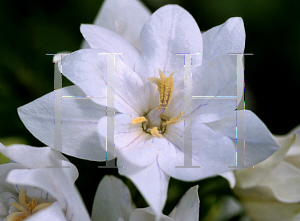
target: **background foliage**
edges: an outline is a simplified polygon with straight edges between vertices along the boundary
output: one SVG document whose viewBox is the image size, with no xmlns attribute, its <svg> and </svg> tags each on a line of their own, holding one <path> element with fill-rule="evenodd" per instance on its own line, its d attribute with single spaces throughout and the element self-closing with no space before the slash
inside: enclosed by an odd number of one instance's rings
<svg viewBox="0 0 300 221">
<path fill-rule="evenodd" d="M 285 134 L 300 123 L 298 104 L 299 98 L 300 74 L 300 16 L 295 16 L 299 13 L 300 2 L 296 0 L 212 0 L 208 1 L 204 0 L 143 0 L 152 12 L 164 4 L 177 3 L 190 12 L 196 20 L 202 32 L 223 23 L 230 17 L 239 16 L 243 18 L 246 31 L 246 53 L 254 53 L 254 56 L 247 56 L 245 62 L 246 100 L 246 108 L 254 111 L 274 134 Z M 52 61 L 52 56 L 46 56 L 46 53 L 55 53 L 63 51 L 74 51 L 79 49 L 82 39 L 79 29 L 81 23 L 92 23 L 102 3 L 102 0 L 63 0 L 39 1 L 35 0 L 19 1 L 0 1 L 0 21 L 1 25 L 0 46 L 0 114 L 1 118 L 0 137 L 0 142 L 6 145 L 14 143 L 24 143 L 35 146 L 44 146 L 28 132 L 17 115 L 17 108 L 53 90 L 54 86 L 54 67 Z M 186 183 L 172 179 L 170 183 L 168 201 L 164 212 L 168 214 L 188 188 L 196 184 L 200 184 L 199 193 L 201 204 L 200 219 L 204 218 L 211 211 L 215 211 L 220 200 L 223 196 L 232 194 L 226 180 L 220 177 L 216 177 L 193 183 Z M 94 195 L 99 182 L 105 174 L 113 174 L 120 177 L 115 169 L 98 169 L 97 166 L 103 164 L 96 162 L 90 162 L 68 157 L 79 169 L 80 177 L 76 183 L 89 211 L 91 211 Z M 130 187 L 134 201 L 139 206 L 146 206 L 145 202 L 129 180 L 122 178 Z M 66 86 L 70 84 L 65 78 L 62 85 Z M 239 220 L 239 216 L 231 220 Z"/>
</svg>

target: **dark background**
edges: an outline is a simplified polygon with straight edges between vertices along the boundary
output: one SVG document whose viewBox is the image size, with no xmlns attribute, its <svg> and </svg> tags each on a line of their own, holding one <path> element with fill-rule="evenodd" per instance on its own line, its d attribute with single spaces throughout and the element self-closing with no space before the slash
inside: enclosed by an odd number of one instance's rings
<svg viewBox="0 0 300 221">
<path fill-rule="evenodd" d="M 300 112 L 298 108 L 300 79 L 300 18 L 299 13 L 300 1 L 274 0 L 197 0 L 157 1 L 145 0 L 146 5 L 152 12 L 162 5 L 170 3 L 177 3 L 190 12 L 196 20 L 201 30 L 204 31 L 225 22 L 228 18 L 238 16 L 243 18 L 246 32 L 246 44 L 245 53 L 253 53 L 255 56 L 247 56 L 245 62 L 246 100 L 246 109 L 250 109 L 265 123 L 273 134 L 284 134 L 300 124 Z M 81 23 L 92 23 L 102 3 L 102 0 L 94 0 L 88 1 L 80 0 L 40 1 L 36 0 L 18 1 L 0 1 L 0 23 L 1 27 L 0 42 L 0 141 L 6 145 L 13 143 L 25 143 L 35 146 L 44 146 L 33 137 L 24 127 L 17 114 L 17 108 L 53 90 L 54 85 L 52 56 L 46 56 L 45 53 L 53 53 L 78 50 L 83 39 L 80 33 L 79 28 Z M 171 179 L 169 200 L 164 213 L 168 214 L 186 190 L 197 183 L 200 185 L 199 192 L 201 203 L 200 218 L 204 218 L 223 195 L 232 194 L 225 179 L 218 177 L 194 183 L 185 183 Z M 78 168 L 81 175 L 76 183 L 90 212 L 94 195 L 98 184 L 103 175 L 108 174 L 118 175 L 116 169 L 100 170 L 96 168 L 100 163 L 84 161 L 68 157 Z M 130 187 L 135 203 L 139 206 L 147 206 L 129 180 L 122 178 Z M 69 83 L 64 79 L 65 86 Z"/>
</svg>

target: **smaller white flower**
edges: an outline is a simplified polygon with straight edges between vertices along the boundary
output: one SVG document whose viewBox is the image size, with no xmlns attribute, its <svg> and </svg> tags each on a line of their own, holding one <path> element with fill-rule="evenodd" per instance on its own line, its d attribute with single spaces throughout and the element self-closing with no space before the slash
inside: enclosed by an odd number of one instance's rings
<svg viewBox="0 0 300 221">
<path fill-rule="evenodd" d="M 0 221 L 20 221 L 25 219 L 31 221 L 49 220 L 62 221 L 89 221 L 90 219 L 81 198 L 74 185 L 74 183 L 78 176 L 78 172 L 75 166 L 68 161 L 62 154 L 48 147 L 38 148 L 25 145 L 13 145 L 5 148 L 0 142 L 0 152 L 16 163 L 9 163 L 0 165 Z M 46 168 L 51 166 L 54 168 Z"/>
<path fill-rule="evenodd" d="M 281 146 L 281 148 L 270 157 L 264 161 L 254 166 L 254 168 L 249 168 L 235 171 L 236 185 L 234 191 L 240 199 L 246 212 L 253 220 L 262 221 L 270 221 L 279 220 L 292 221 L 300 220 L 300 138 L 300 125 L 285 136 L 275 136 L 276 139 Z"/>
<path fill-rule="evenodd" d="M 22 220 L 29 217 L 43 209 L 47 208 L 53 204 L 48 202 L 38 203 L 36 199 L 34 198 L 30 201 L 26 195 L 25 189 L 22 187 L 19 191 L 19 197 L 17 202 L 15 202 L 11 203 L 11 206 L 15 207 L 18 211 L 19 212 L 14 212 L 9 215 L 6 220 L 8 221 L 21 220 Z"/>
<path fill-rule="evenodd" d="M 104 221 L 152 221 L 156 219 L 155 213 L 151 209 L 150 207 L 140 209 L 135 207 L 131 200 L 130 192 L 126 185 L 119 179 L 113 176 L 106 175 L 101 181 L 99 185 L 95 196 L 92 213 L 92 221 L 97 221 L 99 220 Z M 199 211 L 200 201 L 198 195 L 198 186 L 193 186 L 195 187 L 190 188 L 181 199 L 177 205 L 168 216 L 161 214 L 160 221 L 199 221 Z"/>
</svg>

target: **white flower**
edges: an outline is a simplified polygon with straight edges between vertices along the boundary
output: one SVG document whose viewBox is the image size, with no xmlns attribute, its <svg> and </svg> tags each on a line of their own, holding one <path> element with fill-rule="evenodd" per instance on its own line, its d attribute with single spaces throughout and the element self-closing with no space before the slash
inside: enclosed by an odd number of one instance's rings
<svg viewBox="0 0 300 221">
<path fill-rule="evenodd" d="M 285 136 L 274 136 L 281 145 L 281 149 L 276 152 L 266 160 L 254 166 L 254 168 L 249 168 L 235 171 L 236 183 L 234 191 L 240 199 L 246 212 L 253 220 L 262 221 L 284 220 L 285 221 L 295 221 L 300 219 L 300 148 L 300 125 Z"/>
<path fill-rule="evenodd" d="M 174 55 L 178 53 L 198 53 L 202 55 L 193 57 L 193 86 L 191 90 L 193 96 L 236 96 L 236 58 L 227 54 L 231 52 L 244 53 L 245 33 L 242 18 L 230 18 L 223 24 L 209 30 L 202 35 L 193 17 L 181 7 L 174 5 L 167 5 L 157 10 L 144 25 L 141 32 L 142 53 L 121 36 L 107 29 L 92 25 L 81 25 L 81 32 L 92 49 L 79 50 L 64 58 L 63 63 L 63 74 L 76 85 L 62 89 L 62 95 L 79 96 L 106 97 L 106 57 L 98 54 L 105 52 L 115 53 L 124 52 L 123 56 L 116 56 L 115 65 L 115 84 L 114 91 L 116 112 L 114 137 L 115 153 L 118 158 L 118 165 L 125 168 L 119 168 L 119 173 L 130 178 L 141 192 L 155 213 L 159 215 L 165 203 L 169 176 L 188 181 L 201 179 L 231 170 L 227 167 L 235 165 L 236 155 L 235 149 L 236 129 L 236 117 L 245 114 L 245 143 L 246 147 L 245 166 L 251 166 L 265 159 L 278 149 L 278 145 L 264 124 L 250 111 L 235 111 L 237 101 L 230 99 L 225 100 L 211 99 L 193 100 L 191 116 L 181 115 L 184 111 L 184 74 L 183 57 Z M 62 152 L 85 159 L 103 161 L 114 157 L 110 151 L 106 156 L 105 148 L 107 132 L 106 106 L 107 102 L 105 98 L 96 98 L 87 100 L 62 99 L 62 137 L 63 141 Z M 39 139 L 50 146 L 54 146 L 54 127 L 53 92 L 20 108 L 18 113 L 26 127 Z M 184 120 L 192 116 L 193 150 L 192 156 L 187 156 L 194 166 L 201 166 L 201 168 L 175 168 L 184 164 Z M 100 136 L 100 144 L 96 137 L 97 129 Z M 165 81 L 167 87 L 161 85 Z"/>
<path fill-rule="evenodd" d="M 155 215 L 150 207 L 141 209 L 136 207 L 132 202 L 129 190 L 125 184 L 119 179 L 113 176 L 105 176 L 101 181 L 99 185 L 95 196 L 92 213 L 92 220 L 95 221 L 142 221 L 151 221 L 155 220 Z M 200 201 L 198 195 L 198 186 L 193 186 L 195 187 L 190 188 L 181 199 L 178 204 L 168 216 L 161 214 L 160 221 L 199 221 L 199 205 Z"/>
<path fill-rule="evenodd" d="M 5 148 L 0 142 L 0 152 L 4 154 L 16 163 L 9 163 L 0 165 L 0 221 L 20 221 L 24 219 L 35 221 L 44 220 L 67 221 L 86 221 L 90 220 L 89 216 L 79 194 L 74 185 L 74 183 L 78 176 L 78 172 L 75 166 L 59 153 L 48 147 L 40 148 L 31 147 L 26 145 L 12 145 Z M 69 168 L 59 168 L 59 166 L 66 166 Z M 47 168 L 45 167 L 55 166 L 55 168 Z"/>
</svg>

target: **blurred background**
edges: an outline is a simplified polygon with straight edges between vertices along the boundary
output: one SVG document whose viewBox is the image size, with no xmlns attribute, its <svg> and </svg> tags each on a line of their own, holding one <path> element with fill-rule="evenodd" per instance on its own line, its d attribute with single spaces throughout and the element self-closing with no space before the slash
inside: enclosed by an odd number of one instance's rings
<svg viewBox="0 0 300 221">
<path fill-rule="evenodd" d="M 253 53 L 253 56 L 247 56 L 245 60 L 245 73 L 246 91 L 245 95 L 246 109 L 252 110 L 267 126 L 273 134 L 285 134 L 295 127 L 300 124 L 300 113 L 298 108 L 300 84 L 300 16 L 297 16 L 300 8 L 300 1 L 294 0 L 254 0 L 250 1 L 242 0 L 143 0 L 146 6 L 153 12 L 164 4 L 178 4 L 190 12 L 197 22 L 201 30 L 204 31 L 225 22 L 228 18 L 238 16 L 243 18 L 246 32 L 246 44 L 245 53 Z M 54 66 L 52 62 L 52 56 L 46 56 L 46 53 L 53 53 L 78 50 L 83 39 L 79 30 L 80 23 L 92 23 L 102 4 L 103 0 L 65 0 L 39 1 L 35 0 L 19 1 L 0 1 L 0 20 L 1 26 L 0 47 L 0 142 L 6 145 L 14 143 L 24 143 L 35 146 L 44 146 L 27 131 L 17 115 L 17 108 L 53 90 L 54 86 Z M 168 201 L 164 211 L 165 215 L 169 213 L 187 189 L 196 184 L 200 185 L 199 192 L 201 204 L 200 220 L 215 220 L 214 215 L 220 211 L 221 202 L 224 197 L 233 195 L 226 180 L 220 177 L 216 177 L 193 183 L 187 183 L 171 179 Z M 76 183 L 86 204 L 88 210 L 91 211 L 94 195 L 99 182 L 105 174 L 113 174 L 119 177 L 116 169 L 109 169 L 101 170 L 96 168 L 101 163 L 85 161 L 68 157 L 78 168 L 80 176 Z M 133 199 L 139 208 L 147 205 L 130 181 L 122 177 L 124 181 L 130 187 Z M 240 213 L 230 219 L 223 220 L 240 220 L 244 214 Z M 65 81 L 64 87 L 69 83 Z"/>
</svg>

